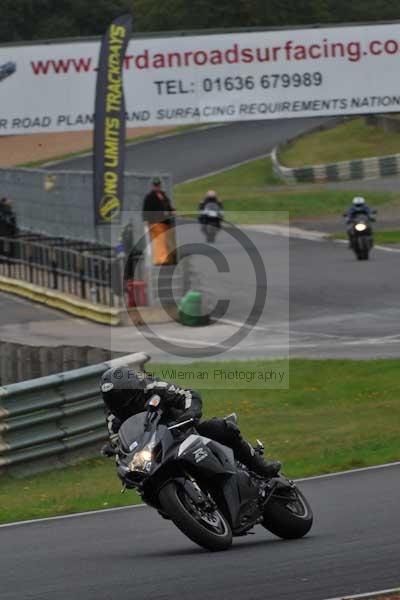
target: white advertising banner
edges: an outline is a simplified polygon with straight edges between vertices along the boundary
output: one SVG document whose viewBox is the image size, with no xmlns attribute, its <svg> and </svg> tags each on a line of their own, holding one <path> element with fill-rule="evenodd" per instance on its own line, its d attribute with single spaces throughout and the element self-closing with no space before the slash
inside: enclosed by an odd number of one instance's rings
<svg viewBox="0 0 400 600">
<path fill-rule="evenodd" d="M 246 120 L 400 111 L 400 24 L 288 30 L 142 39 L 131 40 L 125 57 L 124 78 L 128 126 L 165 125 Z M 36 133 L 46 131 L 68 131 L 92 128 L 96 72 L 100 42 L 79 42 L 0 47 L 0 135 Z"/>
</svg>

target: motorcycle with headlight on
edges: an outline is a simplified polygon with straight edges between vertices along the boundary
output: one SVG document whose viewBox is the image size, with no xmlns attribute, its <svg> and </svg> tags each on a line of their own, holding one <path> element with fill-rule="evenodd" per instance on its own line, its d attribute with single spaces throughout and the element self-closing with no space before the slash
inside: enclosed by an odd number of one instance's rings
<svg viewBox="0 0 400 600">
<path fill-rule="evenodd" d="M 368 260 L 370 252 L 373 246 L 373 232 L 371 224 L 372 218 L 366 215 L 360 214 L 351 224 L 350 238 L 351 240 L 351 246 L 358 260 Z"/>
<path fill-rule="evenodd" d="M 286 539 L 302 538 L 312 527 L 313 515 L 309 503 L 294 483 L 281 474 L 269 479 L 265 479 L 250 471 L 235 459 L 231 449 L 197 433 L 192 419 L 178 423 L 165 422 L 160 397 L 155 396 L 147 403 L 147 411 L 133 416 L 126 420 L 119 429 L 117 446 L 115 450 L 117 471 L 125 489 L 136 489 L 145 503 L 154 508 L 165 518 L 170 520 L 191 540 L 202 547 L 212 551 L 224 550 L 230 547 L 233 536 L 245 536 L 258 523 L 277 536 Z M 257 440 L 256 452 L 263 454 L 263 444 Z M 225 419 L 236 421 L 236 415 L 232 414 Z"/>
</svg>

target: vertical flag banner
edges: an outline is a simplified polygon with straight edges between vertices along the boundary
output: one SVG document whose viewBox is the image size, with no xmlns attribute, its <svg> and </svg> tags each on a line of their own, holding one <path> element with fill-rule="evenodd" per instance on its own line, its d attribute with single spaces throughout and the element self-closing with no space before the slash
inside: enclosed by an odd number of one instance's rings
<svg viewBox="0 0 400 600">
<path fill-rule="evenodd" d="M 101 43 L 96 86 L 94 128 L 93 179 L 95 219 L 96 224 L 110 224 L 119 222 L 123 199 L 123 188 L 125 153 L 125 103 L 123 85 L 123 67 L 125 54 L 132 30 L 132 19 L 130 15 L 124 15 L 119 17 L 111 24 Z"/>
</svg>

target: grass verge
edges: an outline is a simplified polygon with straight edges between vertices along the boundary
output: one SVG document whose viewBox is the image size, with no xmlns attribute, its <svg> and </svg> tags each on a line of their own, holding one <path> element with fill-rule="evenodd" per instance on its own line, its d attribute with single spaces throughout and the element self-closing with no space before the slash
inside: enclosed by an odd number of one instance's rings
<svg viewBox="0 0 400 600">
<path fill-rule="evenodd" d="M 183 215 L 197 211 L 198 205 L 208 189 L 215 189 L 223 202 L 226 213 L 226 219 L 239 224 L 265 223 L 278 222 L 282 220 L 282 212 L 289 213 L 289 219 L 296 219 L 334 215 L 340 216 L 351 202 L 354 192 L 343 190 L 325 190 L 314 186 L 309 189 L 299 189 L 283 186 L 272 190 L 267 187 L 280 183 L 273 171 L 270 158 L 262 158 L 202 179 L 177 185 L 174 189 L 174 199 L 177 210 Z M 371 193 L 367 192 L 368 201 L 375 206 L 380 206 L 384 204 L 392 204 L 399 201 L 399 194 L 377 193 Z"/>
<path fill-rule="evenodd" d="M 400 152 L 400 139 L 398 133 L 386 133 L 382 128 L 366 124 L 365 119 L 361 117 L 349 121 L 330 130 L 312 133 L 293 142 L 280 151 L 279 158 L 282 164 L 289 167 L 299 167 L 316 164 L 322 164 L 378 156 L 395 154 Z"/>
<path fill-rule="evenodd" d="M 395 461 L 400 458 L 398 427 L 400 420 L 400 386 L 397 360 L 356 361 L 346 360 L 291 360 L 290 365 L 290 389 L 254 389 L 249 391 L 238 389 L 210 389 L 203 392 L 205 416 L 221 416 L 233 411 L 237 411 L 243 434 L 251 441 L 258 437 L 265 440 L 268 455 L 283 460 L 285 472 L 292 477 L 306 476 Z M 130 492 L 122 496 L 112 460 L 96 458 L 71 467 L 18 480 L 8 476 L 0 477 L 0 523 L 132 504 L 139 498 Z M 239 363 L 249 369 L 257 365 L 267 367 L 276 366 L 276 362 L 266 361 Z M 212 370 L 216 366 L 212 363 L 200 363 L 196 365 L 179 366 L 179 370 L 198 368 Z"/>
<path fill-rule="evenodd" d="M 385 231 L 374 231 L 374 243 L 382 245 L 389 244 L 400 244 L 400 230 L 389 230 Z M 340 233 L 335 233 L 328 236 L 332 239 L 347 239 L 347 235 L 342 232 Z"/>
</svg>

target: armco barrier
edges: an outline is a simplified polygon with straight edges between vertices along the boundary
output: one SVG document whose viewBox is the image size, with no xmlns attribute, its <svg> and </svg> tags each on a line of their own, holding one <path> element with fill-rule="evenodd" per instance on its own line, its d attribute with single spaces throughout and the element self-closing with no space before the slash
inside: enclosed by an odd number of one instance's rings
<svg viewBox="0 0 400 600">
<path fill-rule="evenodd" d="M 103 404 L 100 395 L 99 381 L 102 373 L 111 366 L 119 366 L 125 364 L 142 369 L 150 357 L 143 353 L 136 353 L 100 364 L 11 385 L 0 388 L 0 473 L 15 472 L 23 474 L 50 468 L 58 462 L 68 464 L 70 458 L 76 458 L 77 452 L 86 455 L 89 448 L 96 444 L 97 449 L 107 435 L 105 424 Z"/>
</svg>

